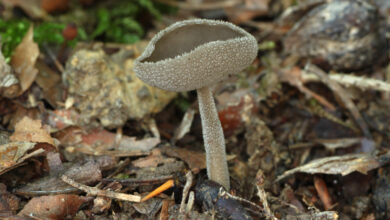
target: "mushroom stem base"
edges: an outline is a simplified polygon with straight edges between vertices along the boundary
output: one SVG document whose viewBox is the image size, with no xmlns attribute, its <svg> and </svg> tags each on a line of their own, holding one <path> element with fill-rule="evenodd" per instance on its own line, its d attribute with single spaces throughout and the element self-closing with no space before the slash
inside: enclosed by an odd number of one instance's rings
<svg viewBox="0 0 390 220">
<path fill-rule="evenodd" d="M 208 178 L 220 184 L 226 188 L 226 190 L 230 190 L 230 183 L 228 167 L 226 158 L 225 141 L 222 127 L 211 91 L 209 87 L 205 87 L 197 90 L 200 114 L 202 123 L 202 130 L 206 154 L 207 172 Z"/>
</svg>

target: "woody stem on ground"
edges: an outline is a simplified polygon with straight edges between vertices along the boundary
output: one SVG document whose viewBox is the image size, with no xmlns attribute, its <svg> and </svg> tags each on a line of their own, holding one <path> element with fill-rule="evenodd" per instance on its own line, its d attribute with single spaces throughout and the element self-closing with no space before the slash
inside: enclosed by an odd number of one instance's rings
<svg viewBox="0 0 390 220">
<path fill-rule="evenodd" d="M 224 186 L 228 191 L 230 188 L 230 183 L 229 174 L 226 157 L 225 143 L 223 131 L 214 100 L 211 91 L 209 87 L 204 87 L 197 90 L 200 114 L 201 118 L 202 126 L 202 130 L 206 154 L 207 172 L 208 178 Z"/>
</svg>

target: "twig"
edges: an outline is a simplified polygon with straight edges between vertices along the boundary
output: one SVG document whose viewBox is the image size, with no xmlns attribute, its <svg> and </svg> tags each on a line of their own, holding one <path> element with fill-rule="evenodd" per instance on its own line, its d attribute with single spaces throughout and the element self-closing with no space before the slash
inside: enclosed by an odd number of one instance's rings
<svg viewBox="0 0 390 220">
<path fill-rule="evenodd" d="M 185 209 L 185 202 L 188 195 L 188 194 L 193 182 L 193 176 L 191 171 L 188 171 L 186 174 L 186 182 L 183 189 L 182 198 L 179 211 L 180 213 L 184 213 Z"/>
<path fill-rule="evenodd" d="M 369 130 L 367 125 L 354 103 L 353 103 L 351 98 L 348 92 L 343 89 L 338 83 L 333 80 L 322 70 L 316 66 L 311 64 L 309 64 L 305 66 L 306 71 L 311 72 L 317 75 L 321 81 L 323 83 L 329 87 L 333 92 L 335 95 L 339 97 L 341 101 L 345 104 L 345 106 L 350 112 L 356 123 L 357 123 L 365 137 L 372 139 L 372 137 Z"/>
<path fill-rule="evenodd" d="M 162 205 L 160 215 L 160 219 L 158 220 L 168 220 L 169 216 L 169 215 L 168 211 L 170 206 L 171 200 L 167 199 L 164 199 L 162 203 Z"/>
<path fill-rule="evenodd" d="M 172 188 L 174 185 L 174 180 L 171 179 L 171 180 L 166 181 L 166 182 L 151 192 L 141 199 L 141 202 L 144 202 L 154 197 L 167 190 L 168 189 Z"/>
<path fill-rule="evenodd" d="M 190 191 L 188 200 L 186 208 L 186 213 L 188 213 L 192 210 L 194 203 L 194 192 L 192 191 Z"/>
<path fill-rule="evenodd" d="M 328 191 L 325 181 L 321 178 L 316 176 L 314 178 L 314 185 L 317 192 L 322 202 L 325 209 L 326 210 L 328 210 L 332 208 L 333 207 L 331 198 Z"/>
<path fill-rule="evenodd" d="M 261 171 L 263 170 L 258 170 L 257 174 L 256 175 L 256 186 L 258 191 L 257 194 L 260 199 L 261 203 L 262 202 L 264 209 L 265 212 L 268 218 L 268 219 L 277 220 L 277 219 L 273 214 L 270 208 L 267 200 L 267 196 L 265 191 L 263 187 L 264 185 L 265 177 L 263 172 Z"/>
<path fill-rule="evenodd" d="M 166 175 L 168 176 L 164 176 L 152 178 L 144 178 L 146 179 L 135 178 L 121 179 L 105 178 L 101 181 L 104 183 L 117 182 L 125 186 L 141 186 L 157 184 L 161 184 L 167 181 L 168 180 L 172 179 L 175 177 L 172 175 Z"/>
<path fill-rule="evenodd" d="M 225 190 L 221 187 L 219 191 L 218 197 L 228 196 L 227 197 L 238 201 L 244 204 L 254 207 L 258 210 L 263 211 L 263 208 L 256 204 L 248 200 L 232 195 Z M 268 215 L 266 214 L 268 213 L 257 212 L 253 210 L 252 210 L 248 208 L 250 207 L 246 206 L 245 207 L 247 210 L 252 212 L 260 216 Z"/>
<path fill-rule="evenodd" d="M 48 44 L 43 44 L 43 46 L 45 49 L 47 53 L 54 63 L 58 70 L 62 73 L 64 72 L 64 68 L 62 64 L 58 61 L 57 57 L 53 54 L 52 50 L 46 45 Z"/>
<path fill-rule="evenodd" d="M 390 84 L 386 82 L 380 80 L 369 78 L 356 76 L 352 75 L 342 74 L 330 74 L 329 77 L 332 80 L 336 81 L 344 86 L 349 87 L 353 86 L 359 88 L 363 90 L 368 90 L 368 89 L 386 92 L 390 92 Z M 302 71 L 301 77 L 304 82 L 316 82 L 321 81 L 319 76 L 315 74 L 304 71 Z"/>
<path fill-rule="evenodd" d="M 101 196 L 120 200 L 132 202 L 140 202 L 141 200 L 141 196 L 128 194 L 122 193 L 117 193 L 117 192 L 101 190 L 94 187 L 90 187 L 80 183 L 78 183 L 72 179 L 64 175 L 61 176 L 62 181 L 66 182 L 68 184 L 85 192 L 89 194 L 90 195 L 97 196 Z"/>
<path fill-rule="evenodd" d="M 174 135 L 171 140 L 172 145 L 173 145 L 177 142 L 176 141 L 181 139 L 186 134 L 190 131 L 190 128 L 192 124 L 194 118 L 195 112 L 196 112 L 194 108 L 190 107 L 191 108 L 188 108 L 184 116 L 183 117 L 181 122 L 178 128 L 175 130 Z"/>
<path fill-rule="evenodd" d="M 295 87 L 307 96 L 315 99 L 320 103 L 326 107 L 331 110 L 335 110 L 337 108 L 336 107 L 323 97 L 307 88 L 303 83 L 303 81 L 301 78 L 301 73 L 302 73 L 301 69 L 297 68 L 294 68 L 290 69 L 282 69 L 278 71 L 278 74 L 282 82 L 286 82 Z"/>
</svg>

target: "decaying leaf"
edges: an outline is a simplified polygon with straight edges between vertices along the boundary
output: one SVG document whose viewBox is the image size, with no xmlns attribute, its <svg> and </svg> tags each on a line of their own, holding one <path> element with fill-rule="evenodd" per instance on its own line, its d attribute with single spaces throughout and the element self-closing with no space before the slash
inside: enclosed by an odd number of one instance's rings
<svg viewBox="0 0 390 220">
<path fill-rule="evenodd" d="M 194 117 L 194 115 L 196 111 L 192 108 L 188 108 L 184 115 L 180 124 L 178 128 L 175 130 L 173 138 L 171 140 L 172 143 L 174 143 L 184 137 L 184 135 L 188 133 L 190 130 Z"/>
<path fill-rule="evenodd" d="M 160 139 L 155 137 L 145 138 L 141 140 L 136 140 L 136 137 L 122 136 L 118 138 L 117 134 L 104 130 L 96 129 L 98 130 L 93 130 L 88 133 L 83 132 L 81 129 L 69 129 L 62 132 L 61 137 L 58 137 L 61 142 L 64 146 L 72 147 L 77 146 L 74 150 L 88 154 L 95 155 L 127 156 L 132 156 L 149 154 L 149 151 L 160 143 Z"/>
<path fill-rule="evenodd" d="M 27 159 L 33 156 L 41 153 L 45 151 L 43 149 L 39 149 L 30 153 L 26 152 L 30 150 L 35 146 L 35 143 L 27 142 L 13 142 L 8 144 L 2 145 L 0 147 L 0 175 L 18 166 Z"/>
<path fill-rule="evenodd" d="M 162 205 L 162 199 L 157 198 L 153 198 L 145 202 L 139 203 L 134 203 L 133 206 L 138 212 L 146 215 L 150 218 L 153 219 L 158 211 L 159 211 Z"/>
<path fill-rule="evenodd" d="M 353 146 L 353 145 L 361 143 L 364 140 L 361 138 L 341 138 L 339 139 L 318 139 L 314 140 L 316 144 L 317 143 L 318 143 L 324 146 L 328 150 L 333 151 L 336 149 L 341 148 L 345 148 Z"/>
<path fill-rule="evenodd" d="M 162 164 L 168 162 L 172 162 L 176 160 L 172 158 L 167 158 L 162 155 L 160 149 L 154 149 L 150 155 L 146 157 L 138 159 L 132 162 L 132 164 L 136 167 L 141 167 L 139 168 L 146 167 L 156 167 L 160 164 Z"/>
<path fill-rule="evenodd" d="M 11 67 L 7 64 L 2 53 L 0 52 L 0 93 L 2 96 L 9 97 L 16 93 L 19 89 L 19 81 L 15 76 L 12 71 Z"/>
<path fill-rule="evenodd" d="M 14 7 L 19 7 L 27 14 L 31 17 L 36 19 L 40 19 L 48 17 L 47 16 L 46 12 L 41 8 L 41 0 L 31 0 L 27 1 L 21 0 L 2 0 L 3 3 L 7 5 L 16 6 Z"/>
<path fill-rule="evenodd" d="M 205 154 L 204 152 L 200 152 L 192 151 L 187 149 L 175 147 L 169 147 L 165 146 L 161 148 L 160 148 L 163 153 L 169 156 L 179 158 L 187 163 L 193 173 L 198 173 L 201 169 L 205 169 L 206 167 Z"/>
<path fill-rule="evenodd" d="M 333 104 L 329 102 L 326 98 L 312 91 L 304 85 L 302 78 L 302 70 L 297 67 L 293 67 L 295 68 L 291 68 L 291 70 L 284 69 L 277 72 L 279 76 L 281 81 L 284 82 L 288 83 L 293 86 L 294 86 L 307 96 L 309 98 L 313 98 L 317 100 L 317 101 L 331 110 L 335 110 L 336 108 Z"/>
<path fill-rule="evenodd" d="M 77 189 L 63 182 L 59 177 L 60 174 L 63 174 L 71 178 L 80 183 L 85 184 L 92 184 L 102 180 L 102 175 L 101 171 L 102 167 L 97 162 L 93 161 L 88 162 L 83 164 L 77 163 L 73 164 L 69 163 L 64 163 L 63 169 L 59 172 L 54 174 L 50 173 L 50 176 L 47 176 L 37 179 L 30 183 L 15 189 L 15 193 L 19 195 L 28 196 L 37 196 L 55 194 L 69 193 L 73 193 L 77 192 Z"/>
<path fill-rule="evenodd" d="M 234 23 L 239 24 L 250 21 L 253 18 L 259 16 L 265 16 L 271 12 L 270 8 L 269 6 L 271 1 L 269 0 L 245 0 L 243 4 L 239 6 L 241 7 L 225 7 L 224 10 L 227 15 L 228 16 L 230 21 Z"/>
<path fill-rule="evenodd" d="M 36 66 L 39 71 L 35 81 L 43 91 L 44 98 L 53 106 L 57 106 L 57 102 L 61 101 L 61 95 L 63 92 L 63 88 L 59 85 L 61 80 L 61 76 L 53 70 L 46 64 L 42 61 L 43 60 L 38 59 Z"/>
<path fill-rule="evenodd" d="M 34 81 L 39 71 L 35 68 L 35 64 L 40 52 L 37 44 L 33 40 L 33 27 L 31 24 L 28 31 L 24 37 L 22 41 L 15 49 L 11 59 L 11 64 L 20 83 L 21 91 L 19 93 L 14 95 L 19 95 L 28 89 Z"/>
<path fill-rule="evenodd" d="M 279 181 L 284 178 L 298 172 L 313 174 L 321 173 L 322 174 L 334 174 L 332 175 L 340 174 L 344 176 L 356 171 L 365 174 L 369 171 L 377 168 L 389 161 L 390 157 L 390 151 L 384 153 L 375 153 L 377 154 L 370 153 L 352 154 L 340 156 L 335 156 L 316 159 L 306 164 L 287 171 L 278 177 L 276 181 Z"/>
<path fill-rule="evenodd" d="M 52 127 L 50 128 L 61 130 L 70 126 L 75 125 L 76 125 L 76 121 L 78 120 L 79 114 L 73 109 L 59 109 L 52 111 L 48 111 L 47 117 L 45 122 L 49 125 Z"/>
<path fill-rule="evenodd" d="M 74 216 L 80 207 L 86 200 L 85 198 L 77 195 L 71 195 L 61 194 L 59 195 L 55 195 L 36 197 L 32 198 L 24 207 L 20 212 L 19 215 L 33 216 L 37 218 L 44 219 L 64 219 Z"/>
<path fill-rule="evenodd" d="M 7 186 L 2 183 L 0 183 L 0 218 L 2 217 L 1 214 L 4 213 L 8 213 L 9 215 L 14 214 L 13 212 L 17 211 L 19 208 L 20 199 L 14 195 L 7 191 Z"/>
<path fill-rule="evenodd" d="M 15 131 L 13 134 L 10 138 L 11 141 L 26 141 L 38 143 L 48 143 L 54 146 L 54 141 L 51 137 L 47 130 L 43 128 L 40 120 L 34 120 L 28 117 L 23 117 L 15 126 Z"/>
</svg>

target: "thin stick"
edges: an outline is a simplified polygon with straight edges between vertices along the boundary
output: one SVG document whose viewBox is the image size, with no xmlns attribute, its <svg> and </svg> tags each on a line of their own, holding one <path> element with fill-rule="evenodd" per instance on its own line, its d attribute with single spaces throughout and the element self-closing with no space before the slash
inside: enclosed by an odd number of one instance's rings
<svg viewBox="0 0 390 220">
<path fill-rule="evenodd" d="M 193 180 L 193 176 L 191 171 L 188 171 L 186 174 L 186 182 L 183 189 L 182 198 L 179 211 L 180 213 L 184 213 L 185 209 L 185 202 L 188 194 L 192 185 Z"/>
<path fill-rule="evenodd" d="M 342 74 L 334 73 L 336 74 L 331 74 L 330 73 L 329 78 L 347 87 L 352 87 L 350 86 L 357 87 L 363 90 L 369 90 L 367 89 L 386 92 L 390 92 L 390 84 L 381 80 L 364 77 L 361 77 L 348 74 Z M 315 74 L 304 71 L 302 71 L 301 76 L 301 77 L 304 82 L 317 82 L 321 81 L 319 77 L 320 76 L 315 75 Z"/>
<path fill-rule="evenodd" d="M 174 186 L 174 182 L 172 179 L 167 181 L 156 189 L 151 192 L 143 198 L 142 197 L 141 202 L 143 202 L 149 200 L 149 199 L 154 197 L 158 195 L 168 189 Z"/>
<path fill-rule="evenodd" d="M 365 137 L 372 139 L 370 132 L 366 123 L 357 108 L 355 104 L 353 103 L 351 98 L 348 92 L 345 91 L 338 83 L 333 80 L 322 70 L 316 66 L 311 64 L 308 64 L 305 69 L 309 72 L 311 72 L 317 75 L 321 81 L 323 83 L 329 87 L 336 96 L 340 98 L 340 99 L 351 114 L 357 124 L 360 128 Z"/>
<path fill-rule="evenodd" d="M 64 175 L 61 176 L 62 181 L 63 181 L 70 185 L 87 193 L 90 195 L 95 196 L 99 196 L 111 198 L 125 201 L 134 202 L 140 202 L 141 200 L 141 196 L 128 194 L 122 193 L 117 193 L 117 192 L 101 190 L 94 187 L 90 187 L 86 185 L 79 183 L 68 177 Z"/>
<path fill-rule="evenodd" d="M 257 194 L 261 201 L 263 205 L 265 213 L 266 213 L 268 219 L 276 220 L 277 219 L 273 214 L 270 208 L 267 200 L 267 196 L 265 191 L 263 187 L 264 187 L 264 183 L 265 179 L 264 172 L 263 174 L 262 170 L 258 170 L 258 171 L 256 175 L 256 186 L 258 191 Z"/>
<path fill-rule="evenodd" d="M 192 210 L 194 203 L 194 197 L 195 199 L 194 194 L 194 193 L 192 190 L 189 194 L 188 202 L 186 208 L 186 213 L 188 213 Z"/>
</svg>

